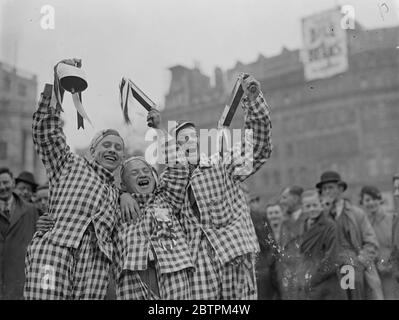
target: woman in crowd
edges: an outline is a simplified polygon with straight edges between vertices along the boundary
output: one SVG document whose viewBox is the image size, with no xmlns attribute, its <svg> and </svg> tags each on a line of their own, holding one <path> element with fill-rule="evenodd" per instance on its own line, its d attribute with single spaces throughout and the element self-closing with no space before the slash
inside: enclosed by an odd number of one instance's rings
<svg viewBox="0 0 399 320">
<path fill-rule="evenodd" d="M 360 196 L 360 204 L 366 212 L 369 220 L 376 234 L 380 246 L 379 255 L 376 265 L 381 280 L 384 298 L 385 300 L 399 299 L 399 291 L 398 284 L 394 282 L 392 266 L 390 259 L 392 251 L 392 231 L 393 215 L 385 211 L 381 205 L 382 203 L 382 198 L 380 190 L 374 186 L 365 186 L 361 189 Z"/>
</svg>

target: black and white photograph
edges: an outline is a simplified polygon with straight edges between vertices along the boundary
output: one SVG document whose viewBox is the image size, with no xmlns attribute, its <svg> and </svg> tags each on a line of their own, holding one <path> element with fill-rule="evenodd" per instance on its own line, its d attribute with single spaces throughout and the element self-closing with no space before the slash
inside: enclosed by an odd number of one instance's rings
<svg viewBox="0 0 399 320">
<path fill-rule="evenodd" d="M 260 306 L 257 300 L 399 300 L 399 0 L 0 0 L 0 300 L 127 300 L 149 318 L 169 318 L 251 315 L 251 307 L 267 308 L 267 301 Z"/>
</svg>

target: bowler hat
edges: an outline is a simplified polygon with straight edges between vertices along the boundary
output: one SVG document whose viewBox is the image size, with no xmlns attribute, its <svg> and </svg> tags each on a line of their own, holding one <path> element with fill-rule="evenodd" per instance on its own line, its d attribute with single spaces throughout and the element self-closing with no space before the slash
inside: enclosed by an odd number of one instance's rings
<svg viewBox="0 0 399 320">
<path fill-rule="evenodd" d="M 38 185 L 35 181 L 34 176 L 31 172 L 25 171 L 23 172 L 21 172 L 15 180 L 16 183 L 20 182 L 24 182 L 32 186 L 33 191 L 35 192 Z"/>
<path fill-rule="evenodd" d="M 347 189 L 347 183 L 343 181 L 342 181 L 340 176 L 337 172 L 333 171 L 326 171 L 321 175 L 320 182 L 319 181 L 316 185 L 316 188 L 321 189 L 322 185 L 326 184 L 327 183 L 338 183 L 338 185 L 342 187 L 344 191 Z"/>
</svg>

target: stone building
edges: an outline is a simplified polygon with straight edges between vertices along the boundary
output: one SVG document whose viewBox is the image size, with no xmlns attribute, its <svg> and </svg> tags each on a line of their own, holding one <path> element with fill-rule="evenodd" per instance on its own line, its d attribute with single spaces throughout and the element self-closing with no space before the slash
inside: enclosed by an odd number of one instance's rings
<svg viewBox="0 0 399 320">
<path fill-rule="evenodd" d="M 215 128 L 223 109 L 238 72 L 247 72 L 253 74 L 261 83 L 262 89 L 272 109 L 274 151 L 272 157 L 257 174 L 249 180 L 249 186 L 252 193 L 261 196 L 265 201 L 278 194 L 283 187 L 294 184 L 298 184 L 306 187 L 314 187 L 324 169 L 336 169 L 349 184 L 347 195 L 357 202 L 360 187 L 367 183 L 374 183 L 389 195 L 392 173 L 399 169 L 399 88 L 398 49 L 399 27 L 368 30 L 357 24 L 355 30 L 347 30 L 349 68 L 344 72 L 328 78 L 311 81 L 306 81 L 299 49 L 291 50 L 283 48 L 280 54 L 272 57 L 260 56 L 255 62 L 245 65 L 239 62 L 231 69 L 218 76 L 227 90 L 216 90 L 217 86 L 211 87 L 208 78 L 204 75 L 200 87 L 201 96 L 196 95 L 194 83 L 186 80 L 199 71 L 179 66 L 171 68 L 172 76 L 170 91 L 167 96 L 163 116 L 165 120 L 184 119 L 192 119 L 202 128 Z M 236 114 L 232 127 L 239 129 L 242 125 L 242 112 Z"/>
<path fill-rule="evenodd" d="M 46 180 L 44 168 L 34 149 L 32 137 L 32 115 L 36 108 L 37 98 L 37 80 L 36 76 L 15 68 L 0 62 L 0 162 L 0 166 L 4 166 L 8 167 L 13 171 L 14 175 L 18 175 L 22 171 L 26 170 L 34 173 L 36 180 L 40 183 L 44 183 Z"/>
</svg>

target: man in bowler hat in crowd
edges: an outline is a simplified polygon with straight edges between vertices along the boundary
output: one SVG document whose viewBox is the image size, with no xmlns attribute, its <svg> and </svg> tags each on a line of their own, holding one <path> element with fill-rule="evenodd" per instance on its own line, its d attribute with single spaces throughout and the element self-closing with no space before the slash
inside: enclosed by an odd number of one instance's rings
<svg viewBox="0 0 399 320">
<path fill-rule="evenodd" d="M 354 283 L 355 285 L 353 289 L 349 288 L 347 292 L 348 299 L 362 300 L 366 298 L 366 283 L 370 283 L 365 276 L 366 271 L 371 270 L 373 262 L 378 254 L 379 245 L 374 231 L 365 213 L 359 208 L 350 203 L 347 199 L 344 199 L 343 194 L 347 188 L 347 183 L 342 180 L 340 175 L 334 171 L 326 171 L 321 176 L 320 181 L 316 185 L 323 199 L 323 203 L 328 207 L 328 215 L 336 222 L 338 229 L 338 235 L 339 253 L 341 260 L 341 266 L 345 265 L 349 265 L 353 267 L 355 276 Z"/>
</svg>

